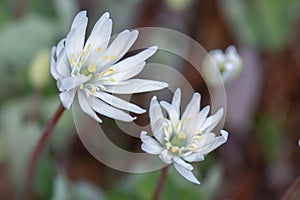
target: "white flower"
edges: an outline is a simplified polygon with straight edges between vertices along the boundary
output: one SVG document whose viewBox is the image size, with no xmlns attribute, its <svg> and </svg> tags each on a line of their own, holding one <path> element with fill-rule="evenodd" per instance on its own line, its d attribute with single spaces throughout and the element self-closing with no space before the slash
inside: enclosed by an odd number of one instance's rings
<svg viewBox="0 0 300 200">
<path fill-rule="evenodd" d="M 235 47 L 233 46 L 229 46 L 225 51 L 225 53 L 218 49 L 217 50 L 213 50 L 209 52 L 208 56 L 205 57 L 203 65 L 204 65 L 204 69 L 205 75 L 206 75 L 208 76 L 208 80 L 211 84 L 215 84 L 215 80 L 218 76 L 213 72 L 217 71 L 212 69 L 216 66 L 225 84 L 237 78 L 241 72 L 243 65 L 242 60 Z"/>
<path fill-rule="evenodd" d="M 222 117 L 223 113 L 223 109 L 221 109 L 215 114 L 207 118 L 210 108 L 208 105 L 204 109 L 200 110 L 200 99 L 201 97 L 199 93 L 195 93 L 180 118 L 180 110 L 181 92 L 178 88 L 175 93 L 171 104 L 162 100 L 159 105 L 156 97 L 153 98 L 150 104 L 150 109 L 149 111 L 151 127 L 154 137 L 149 136 L 144 130 L 141 134 L 142 149 L 149 154 L 159 155 L 160 159 L 167 164 L 173 163 L 176 170 L 184 177 L 188 180 L 194 183 L 200 184 L 191 171 L 193 170 L 193 166 L 186 162 L 195 162 L 204 160 L 204 156 L 218 147 L 227 141 L 228 134 L 225 130 L 221 130 L 221 136 L 216 136 L 212 131 L 216 126 Z M 168 118 L 164 117 L 161 107 L 163 107 L 168 114 Z"/>
<path fill-rule="evenodd" d="M 127 52 L 137 38 L 138 34 L 137 30 L 132 31 L 126 30 L 122 32 L 109 44 L 112 28 L 112 21 L 109 17 L 109 13 L 105 13 L 96 23 L 85 43 L 85 35 L 88 19 L 86 16 L 86 11 L 82 11 L 75 16 L 69 34 L 57 44 L 57 46 L 52 48 L 51 53 L 51 74 L 57 81 L 57 85 L 60 92 L 60 99 L 65 108 L 69 109 L 73 102 L 75 95 L 77 94 L 81 109 L 97 121 L 102 122 L 96 113 L 98 113 L 114 119 L 125 121 L 131 121 L 136 119 L 120 109 L 127 110 L 131 112 L 140 114 L 145 112 L 145 110 L 137 106 L 112 95 L 109 93 L 122 94 L 130 94 L 158 90 L 167 87 L 168 84 L 158 81 L 139 79 L 130 79 L 142 71 L 148 58 L 152 56 L 157 50 L 156 46 L 151 47 L 135 55 L 120 61 L 119 61 Z"/>
</svg>

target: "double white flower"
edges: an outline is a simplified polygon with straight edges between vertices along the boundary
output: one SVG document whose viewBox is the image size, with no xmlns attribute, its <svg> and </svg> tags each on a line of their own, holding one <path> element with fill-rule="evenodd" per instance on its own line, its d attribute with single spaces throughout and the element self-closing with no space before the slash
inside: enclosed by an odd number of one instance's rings
<svg viewBox="0 0 300 200">
<path fill-rule="evenodd" d="M 241 72 L 243 65 L 243 64 L 242 60 L 235 47 L 235 46 L 230 45 L 223 53 L 223 51 L 218 49 L 210 51 L 208 55 L 205 57 L 203 65 L 204 65 L 204 72 L 205 74 L 208 78 L 209 83 L 214 84 L 216 83 L 215 79 L 218 77 L 213 69 L 216 66 L 225 84 L 237 78 Z"/>
<path fill-rule="evenodd" d="M 145 110 L 137 106 L 112 95 L 109 93 L 122 94 L 130 94 L 158 90 L 167 87 L 168 84 L 158 81 L 139 79 L 130 79 L 142 71 L 146 63 L 145 60 L 152 56 L 157 50 L 156 46 L 151 47 L 135 55 L 118 62 L 127 52 L 137 38 L 138 34 L 137 30 L 131 31 L 125 30 L 118 35 L 111 44 L 109 44 L 112 28 L 112 21 L 109 17 L 109 13 L 105 13 L 96 23 L 87 41 L 85 43 L 85 35 L 88 19 L 86 16 L 86 11 L 82 11 L 75 16 L 69 34 L 57 44 L 57 46 L 52 48 L 51 53 L 51 74 L 57 81 L 57 86 L 60 91 L 60 99 L 65 108 L 69 109 L 73 102 L 75 95 L 78 94 L 78 98 L 81 109 L 97 121 L 102 122 L 96 113 L 98 113 L 114 119 L 125 121 L 131 121 L 136 118 L 131 116 L 122 110 L 127 110 L 139 114 L 144 113 Z"/>
<path fill-rule="evenodd" d="M 191 171 L 193 170 L 193 166 L 186 162 L 195 162 L 204 160 L 204 155 L 212 151 L 227 141 L 228 134 L 225 130 L 221 130 L 221 136 L 217 136 L 211 131 L 216 127 L 223 115 L 223 109 L 220 109 L 217 113 L 207 118 L 210 108 L 208 105 L 204 109 L 200 110 L 200 99 L 201 97 L 199 93 L 195 93 L 180 118 L 180 109 L 181 93 L 180 89 L 177 89 L 173 97 L 172 104 L 164 101 L 158 102 L 156 97 L 153 98 L 150 104 L 150 109 L 149 111 L 151 127 L 153 133 L 153 137 L 149 136 L 144 130 L 141 134 L 142 149 L 149 154 L 159 155 L 160 159 L 167 164 L 173 163 L 176 170 L 184 177 L 188 180 L 194 183 L 200 184 Z M 167 112 L 168 118 L 164 117 L 161 107 Z"/>
</svg>

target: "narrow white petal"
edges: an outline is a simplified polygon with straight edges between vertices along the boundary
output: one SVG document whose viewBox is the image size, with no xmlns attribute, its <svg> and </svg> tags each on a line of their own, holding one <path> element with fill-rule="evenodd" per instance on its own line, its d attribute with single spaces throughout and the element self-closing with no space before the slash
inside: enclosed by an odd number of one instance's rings
<svg viewBox="0 0 300 200">
<path fill-rule="evenodd" d="M 176 163 L 174 163 L 174 166 L 175 168 L 179 173 L 180 174 L 186 179 L 191 182 L 196 184 L 200 184 L 200 183 L 191 171 L 183 167 L 183 166 Z"/>
<path fill-rule="evenodd" d="M 84 93 L 83 93 L 79 91 L 78 94 L 78 99 L 80 106 L 83 111 L 84 112 L 94 119 L 98 122 L 100 122 L 101 124 L 102 121 L 96 114 L 93 110 L 89 104 L 89 103 Z"/>
<path fill-rule="evenodd" d="M 57 56 L 57 59 L 60 54 L 62 50 L 62 48 L 63 50 L 65 46 L 64 42 L 65 44 L 65 38 L 64 38 L 60 40 L 57 45 L 56 52 L 56 58 Z"/>
<path fill-rule="evenodd" d="M 107 47 L 109 42 L 112 30 L 112 20 L 105 16 L 102 16 L 97 22 L 94 27 L 86 43 L 85 47 L 85 51 L 89 51 L 87 49 L 90 45 L 90 52 L 95 53 L 100 53 L 106 50 Z"/>
<path fill-rule="evenodd" d="M 50 72 L 54 79 L 57 80 L 57 79 L 62 77 L 56 70 L 56 62 L 54 58 L 55 50 L 56 52 L 56 47 L 52 47 L 50 53 Z"/>
<path fill-rule="evenodd" d="M 117 63 L 110 67 L 109 68 L 113 69 L 115 73 L 127 71 L 145 61 L 154 54 L 157 50 L 158 49 L 157 46 L 153 46 L 135 55 L 125 59 Z"/>
<path fill-rule="evenodd" d="M 60 93 L 59 96 L 61 101 L 63 105 L 66 109 L 70 109 L 71 106 L 73 102 L 75 94 L 76 94 L 76 91 L 74 90 L 68 90 L 70 91 L 65 91 Z"/>
<path fill-rule="evenodd" d="M 166 110 L 168 114 L 168 118 L 173 122 L 176 124 L 176 122 L 177 124 L 179 120 L 179 116 L 176 110 L 176 108 L 167 102 L 165 101 L 161 101 L 160 103 L 162 107 Z"/>
<path fill-rule="evenodd" d="M 200 109 L 200 105 L 201 95 L 199 93 L 195 93 L 189 103 L 186 107 L 186 108 L 182 115 L 181 119 L 184 119 L 193 117 L 198 113 Z"/>
<path fill-rule="evenodd" d="M 85 34 L 87 25 L 88 19 L 86 16 L 86 11 L 82 11 L 77 14 L 74 19 L 68 35 L 67 35 L 65 43 L 67 55 L 68 55 L 68 58 L 71 58 L 74 53 L 79 59 L 83 48 L 85 38 Z"/>
<path fill-rule="evenodd" d="M 69 77 L 71 74 L 70 66 L 65 49 L 64 47 L 60 52 L 60 53 L 57 58 L 56 65 L 56 70 L 61 76 L 65 77 Z"/>
<path fill-rule="evenodd" d="M 148 153 L 153 154 L 160 154 L 163 150 L 164 149 L 156 140 L 146 134 L 148 133 L 144 131 L 142 131 L 140 137 L 143 143 L 141 149 L 142 147 L 142 150 Z"/>
<path fill-rule="evenodd" d="M 209 132 L 214 129 L 221 119 L 223 115 L 223 108 L 220 109 L 213 115 L 207 118 L 204 123 L 201 127 L 200 130 L 202 131 Z"/>
<path fill-rule="evenodd" d="M 143 109 L 136 105 L 123 100 L 119 98 L 104 92 L 99 91 L 101 92 L 95 92 L 94 96 L 99 98 L 109 104 L 117 108 L 118 108 L 139 114 L 145 113 L 147 111 Z"/>
<path fill-rule="evenodd" d="M 123 67 L 128 69 L 125 71 L 119 71 L 118 73 L 114 73 L 108 77 L 112 78 L 115 81 L 125 81 L 135 76 L 140 73 L 143 69 L 146 63 L 147 62 L 143 62 L 141 63 L 140 63 L 134 66 L 125 67 L 127 66 L 125 66 Z"/>
<path fill-rule="evenodd" d="M 159 157 L 163 162 L 167 164 L 171 164 L 173 161 L 172 160 L 172 156 L 173 155 L 169 154 L 168 150 L 164 149 L 160 155 L 159 156 Z"/>
<path fill-rule="evenodd" d="M 161 107 L 157 100 L 157 97 L 155 96 L 151 99 L 149 113 L 151 127 L 152 129 L 154 128 L 154 124 L 160 119 L 163 119 L 164 118 Z"/>
<path fill-rule="evenodd" d="M 172 104 L 178 114 L 179 117 L 180 114 L 180 108 L 181 96 L 181 92 L 180 88 L 177 88 L 175 92 L 172 100 Z"/>
<path fill-rule="evenodd" d="M 195 129 L 200 130 L 200 128 L 204 123 L 206 119 L 206 118 L 208 115 L 210 108 L 210 106 L 207 106 L 201 110 L 198 114 L 197 121 L 197 128 Z"/>
<path fill-rule="evenodd" d="M 151 124 L 151 129 L 155 138 L 162 144 L 160 145 L 164 145 L 165 142 L 164 137 L 165 137 L 163 131 L 163 127 L 166 126 L 166 121 L 162 118 L 158 120 L 152 125 Z"/>
<path fill-rule="evenodd" d="M 90 79 L 91 78 L 83 75 L 79 76 L 73 76 L 65 78 L 58 79 L 57 81 L 57 85 L 59 89 L 64 90 L 70 90 L 75 88 L 79 86 L 84 83 Z"/>
<path fill-rule="evenodd" d="M 197 162 L 202 161 L 204 160 L 204 156 L 201 154 L 197 153 L 193 153 L 189 155 L 182 158 L 188 162 Z"/>
<path fill-rule="evenodd" d="M 164 82 L 150 80 L 142 79 L 129 79 L 131 80 L 127 80 L 128 84 L 123 84 L 112 86 L 106 86 L 107 92 L 118 94 L 130 94 L 146 92 L 160 90 L 168 86 L 168 84 Z"/>
<path fill-rule="evenodd" d="M 97 60 L 97 64 L 101 64 L 101 66 L 110 65 L 116 62 L 122 57 L 126 54 L 129 49 L 133 44 L 137 38 L 138 34 L 138 32 L 137 30 L 131 31 L 126 30 L 122 32 L 121 32 L 107 49 L 105 53 L 104 52 L 104 56 L 107 56 L 108 58 L 113 57 L 117 57 L 114 59 L 105 59 L 101 58 L 101 60 Z"/>
<path fill-rule="evenodd" d="M 90 105 L 96 112 L 100 114 L 108 117 L 114 119 L 122 121 L 128 122 L 132 121 L 136 119 L 136 117 L 133 117 L 126 113 L 118 109 L 113 107 L 98 99 L 92 96 L 88 98 L 88 100 Z"/>
<path fill-rule="evenodd" d="M 226 142 L 228 138 L 228 132 L 224 130 L 221 130 L 221 136 L 216 137 L 212 140 L 209 140 L 209 142 L 206 142 L 196 150 L 197 152 L 203 155 L 208 153 L 214 150 Z"/>
<path fill-rule="evenodd" d="M 165 124 L 164 124 L 165 122 L 161 107 L 157 100 L 157 97 L 155 96 L 151 99 L 149 113 L 150 119 L 150 123 L 152 131 L 157 140 L 163 145 L 164 143 L 164 135 L 162 131 L 163 128 Z"/>
<path fill-rule="evenodd" d="M 187 163 L 182 159 L 179 157 L 175 159 L 174 158 L 174 163 L 178 163 L 176 164 L 180 165 L 185 168 L 189 170 L 193 170 L 193 166 L 191 164 Z"/>
</svg>

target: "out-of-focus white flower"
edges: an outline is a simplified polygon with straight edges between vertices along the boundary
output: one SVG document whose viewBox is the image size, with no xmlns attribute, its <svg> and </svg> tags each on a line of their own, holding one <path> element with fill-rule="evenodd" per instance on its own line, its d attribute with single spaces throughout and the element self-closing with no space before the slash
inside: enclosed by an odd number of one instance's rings
<svg viewBox="0 0 300 200">
<path fill-rule="evenodd" d="M 298 145 L 300 148 L 300 138 L 298 141 Z"/>
<path fill-rule="evenodd" d="M 223 114 L 223 108 L 213 115 L 208 117 L 210 107 L 206 106 L 204 109 L 200 110 L 200 99 L 201 97 L 199 93 L 195 93 L 181 116 L 180 113 L 180 109 L 181 93 L 180 89 L 177 89 L 173 97 L 172 103 L 170 104 L 164 101 L 158 102 L 156 97 L 153 98 L 150 104 L 150 109 L 149 111 L 151 127 L 153 133 L 153 137 L 149 136 L 144 130 L 141 134 L 142 149 L 149 154 L 159 155 L 160 159 L 167 164 L 173 163 L 176 170 L 184 177 L 188 180 L 194 183 L 200 184 L 191 171 L 193 170 L 193 166 L 186 162 L 195 162 L 204 160 L 204 156 L 218 147 L 227 141 L 228 134 L 225 130 L 221 130 L 221 136 L 216 136 L 212 131 L 219 122 Z M 167 113 L 168 117 L 164 117 L 161 107 L 163 107 Z"/>
<path fill-rule="evenodd" d="M 219 49 L 210 51 L 208 55 L 204 58 L 203 67 L 204 72 L 207 77 L 207 81 L 211 84 L 214 85 L 218 83 L 216 79 L 220 76 L 215 72 L 219 72 L 225 84 L 237 78 L 241 72 L 243 65 L 242 59 L 236 50 L 235 46 L 229 46 L 224 52 L 220 50 Z M 217 67 L 217 70 L 214 68 Z"/>
<path fill-rule="evenodd" d="M 122 94 L 131 94 L 159 90 L 168 86 L 167 83 L 157 81 L 141 79 L 130 79 L 142 71 L 146 63 L 146 59 L 152 56 L 157 50 L 156 46 L 151 47 L 135 55 L 120 61 L 119 61 L 127 52 L 137 38 L 138 34 L 137 30 L 130 31 L 126 29 L 122 32 L 109 44 L 112 28 L 112 21 L 107 12 L 97 21 L 87 41 L 85 43 L 85 35 L 88 19 L 86 15 L 86 11 L 81 11 L 74 18 L 70 31 L 67 36 L 58 43 L 57 46 L 52 48 L 51 53 L 51 74 L 57 81 L 57 86 L 60 91 L 60 99 L 65 108 L 69 109 L 73 102 L 75 95 L 77 94 L 80 106 L 82 110 L 98 122 L 102 122 L 96 113 L 112 118 L 123 121 L 131 121 L 136 119 L 120 109 L 127 110 L 138 114 L 146 112 L 145 110 L 137 106 L 112 95 L 109 93 Z"/>
</svg>

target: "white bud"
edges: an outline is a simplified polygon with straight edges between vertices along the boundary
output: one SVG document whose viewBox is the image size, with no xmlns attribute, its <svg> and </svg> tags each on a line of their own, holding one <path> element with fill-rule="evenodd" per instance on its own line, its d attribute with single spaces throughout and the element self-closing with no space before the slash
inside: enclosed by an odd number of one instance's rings
<svg viewBox="0 0 300 200">
<path fill-rule="evenodd" d="M 219 82 L 220 84 L 220 77 L 224 83 L 225 84 L 230 82 L 234 80 L 240 75 L 243 65 L 242 59 L 236 50 L 237 49 L 233 46 L 229 46 L 224 52 L 220 50 L 219 49 L 210 51 L 206 57 L 204 58 L 203 65 L 203 70 L 206 81 L 211 85 L 218 85 Z"/>
</svg>

